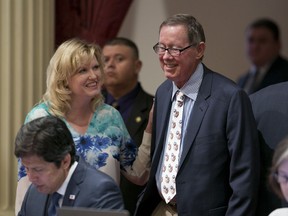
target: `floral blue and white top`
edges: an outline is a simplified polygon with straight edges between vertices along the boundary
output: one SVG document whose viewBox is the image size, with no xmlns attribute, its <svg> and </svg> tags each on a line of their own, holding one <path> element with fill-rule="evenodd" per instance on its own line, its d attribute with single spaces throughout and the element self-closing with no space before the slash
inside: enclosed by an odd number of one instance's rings
<svg viewBox="0 0 288 216">
<path fill-rule="evenodd" d="M 66 123 L 73 137 L 78 154 L 84 158 L 86 162 L 109 175 L 119 184 L 120 178 L 120 169 L 127 171 L 134 169 L 131 167 L 137 155 L 137 147 L 133 142 L 118 111 L 111 106 L 102 103 L 96 110 L 85 134 L 80 134 L 72 128 L 64 118 L 62 120 Z M 37 118 L 50 115 L 48 107 L 46 103 L 40 103 L 33 108 L 28 114 L 25 120 L 25 123 Z M 18 164 L 18 180 L 26 176 L 26 172 L 19 159 Z"/>
</svg>

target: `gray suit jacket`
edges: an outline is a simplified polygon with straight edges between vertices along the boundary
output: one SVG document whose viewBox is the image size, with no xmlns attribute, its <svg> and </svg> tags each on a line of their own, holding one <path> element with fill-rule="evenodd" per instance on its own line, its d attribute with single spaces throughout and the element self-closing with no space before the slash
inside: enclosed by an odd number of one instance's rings
<svg viewBox="0 0 288 216">
<path fill-rule="evenodd" d="M 259 159 L 257 130 L 251 107 L 250 101 L 246 93 L 239 88 L 235 83 L 219 74 L 213 72 L 204 66 L 204 74 L 202 83 L 189 120 L 185 137 L 183 137 L 183 150 L 180 161 L 179 170 L 176 178 L 177 198 L 176 196 L 178 215 L 183 216 L 204 216 L 202 215 L 219 216 L 254 216 L 257 199 L 257 193 L 259 177 Z M 138 203 L 137 210 L 135 215 L 150 215 L 161 200 L 157 189 L 155 176 L 159 164 L 167 130 L 171 106 L 172 82 L 168 79 L 157 89 L 156 96 L 153 123 L 152 144 L 151 148 L 152 160 L 150 177 L 145 190 Z"/>
<path fill-rule="evenodd" d="M 74 172 L 68 184 L 63 200 L 62 206 L 88 207 L 91 208 L 114 209 L 118 209 L 122 210 L 124 207 L 121 193 L 119 188 L 111 177 L 99 171 L 92 168 L 88 165 L 81 159 L 77 167 Z M 47 214 L 49 195 L 38 192 L 35 186 L 31 185 L 28 190 L 26 194 L 20 211 L 17 216 L 43 216 Z"/>
</svg>

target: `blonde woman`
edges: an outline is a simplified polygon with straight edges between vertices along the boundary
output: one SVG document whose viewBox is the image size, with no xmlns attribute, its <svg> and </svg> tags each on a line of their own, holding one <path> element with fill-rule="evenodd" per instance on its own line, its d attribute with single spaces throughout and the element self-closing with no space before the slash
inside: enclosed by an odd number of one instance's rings
<svg viewBox="0 0 288 216">
<path fill-rule="evenodd" d="M 287 201 L 288 203 L 288 137 L 287 137 L 279 143 L 279 144 L 276 148 L 273 157 L 272 164 L 269 177 L 269 183 L 273 191 L 282 199 Z M 288 214 L 288 208 L 280 208 L 275 210 L 268 216 L 287 216 Z"/>
<path fill-rule="evenodd" d="M 150 162 L 150 136 L 152 124 L 148 124 L 143 139 L 143 143 L 138 150 L 133 142 L 118 111 L 111 106 L 103 103 L 103 98 L 101 93 L 104 71 L 103 73 L 104 64 L 102 59 L 101 50 L 97 45 L 88 43 L 78 39 L 71 39 L 60 45 L 51 59 L 47 71 L 47 89 L 42 99 L 28 114 L 25 120 L 27 122 L 40 117 L 51 115 L 61 118 L 66 124 L 72 134 L 77 153 L 89 164 L 109 175 L 119 184 L 120 176 L 120 171 L 132 182 L 139 185 L 145 184 L 148 177 Z M 17 188 L 15 212 L 18 213 L 20 207 L 26 191 L 30 183 L 27 178 L 25 169 L 19 159 L 18 168 L 18 183 Z"/>
</svg>

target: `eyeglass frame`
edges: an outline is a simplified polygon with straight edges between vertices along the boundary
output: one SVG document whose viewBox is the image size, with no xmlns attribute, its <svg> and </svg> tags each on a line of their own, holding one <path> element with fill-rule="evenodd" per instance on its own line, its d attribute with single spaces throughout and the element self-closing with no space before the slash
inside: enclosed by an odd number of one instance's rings
<svg viewBox="0 0 288 216">
<path fill-rule="evenodd" d="M 288 176 L 286 174 L 282 175 L 281 175 L 277 172 L 276 171 L 273 175 L 276 181 L 280 184 L 287 184 L 288 182 Z M 282 180 L 279 180 L 279 178 L 282 178 Z"/>
<path fill-rule="evenodd" d="M 198 44 L 197 43 L 191 44 L 181 49 L 177 48 L 167 48 L 161 47 L 159 43 L 156 43 L 153 47 L 154 52 L 159 55 L 164 55 L 166 52 L 167 50 L 168 52 L 171 56 L 176 57 L 180 56 L 182 52 L 192 47 L 194 47 Z M 163 49 L 163 53 L 157 53 L 156 50 L 157 47 Z M 178 51 L 180 53 L 176 55 L 174 53 L 174 55 L 170 53 L 170 50 Z"/>
</svg>

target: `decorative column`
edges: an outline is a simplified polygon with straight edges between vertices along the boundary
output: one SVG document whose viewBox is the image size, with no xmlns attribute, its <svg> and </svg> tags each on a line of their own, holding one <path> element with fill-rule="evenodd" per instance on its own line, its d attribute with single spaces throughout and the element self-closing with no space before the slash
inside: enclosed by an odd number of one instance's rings
<svg viewBox="0 0 288 216">
<path fill-rule="evenodd" d="M 33 105 L 39 101 L 45 89 L 46 68 L 54 50 L 54 0 L 0 0 L 0 141 L 1 139 L 0 148 L 0 216 L 10 216 L 15 215 L 14 208 L 17 178 L 17 161 L 13 153 L 14 147 L 14 139 L 17 132 L 23 122 L 26 115 Z"/>
</svg>

